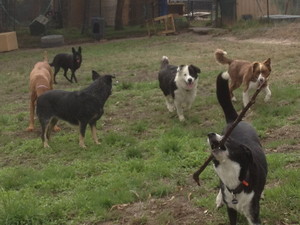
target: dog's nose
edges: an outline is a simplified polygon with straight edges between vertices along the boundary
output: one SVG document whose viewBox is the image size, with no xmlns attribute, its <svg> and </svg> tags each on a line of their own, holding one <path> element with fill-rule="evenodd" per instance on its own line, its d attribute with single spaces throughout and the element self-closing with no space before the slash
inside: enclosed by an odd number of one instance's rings
<svg viewBox="0 0 300 225">
<path fill-rule="evenodd" d="M 264 82 L 265 78 L 263 77 L 262 76 L 259 80 L 260 83 Z"/>
<path fill-rule="evenodd" d="M 192 83 L 193 79 L 192 81 L 192 78 L 189 78 L 188 81 L 190 83 Z"/>
</svg>

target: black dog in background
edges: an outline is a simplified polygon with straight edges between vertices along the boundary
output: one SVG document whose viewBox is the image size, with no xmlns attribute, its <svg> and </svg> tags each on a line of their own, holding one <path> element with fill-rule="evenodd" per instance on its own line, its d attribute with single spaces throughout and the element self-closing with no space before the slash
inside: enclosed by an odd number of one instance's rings
<svg viewBox="0 0 300 225">
<path fill-rule="evenodd" d="M 260 206 L 259 202 L 266 182 L 267 172 L 267 164 L 265 155 L 258 136 L 255 129 L 247 122 L 241 121 L 233 130 L 226 142 L 224 146 L 218 147 L 222 137 L 221 135 L 214 133 L 207 134 L 212 149 L 214 168 L 221 181 L 221 189 L 216 200 L 217 208 L 226 203 L 230 225 L 237 225 L 237 212 L 241 213 L 247 218 L 249 225 L 257 225 L 261 224 L 259 214 L 260 210 Z M 217 97 L 225 116 L 227 125 L 224 132 L 228 129 L 238 116 L 238 115 L 232 104 L 228 84 L 228 78 L 221 73 L 217 79 Z"/>
<path fill-rule="evenodd" d="M 111 94 L 112 86 L 112 81 L 113 75 L 100 75 L 96 72 L 92 70 L 92 77 L 94 82 L 86 88 L 80 91 L 76 91 L 70 92 L 62 90 L 51 90 L 40 96 L 37 101 L 37 113 L 42 129 L 42 133 L 41 137 L 44 145 L 44 147 L 49 147 L 48 142 L 52 129 L 59 119 L 64 120 L 74 125 L 78 125 L 80 130 L 79 145 L 84 148 L 86 147 L 84 141 L 86 128 L 88 124 L 91 128 L 93 140 L 97 144 L 99 143 L 96 134 L 96 122 L 100 119 L 104 112 L 103 108 L 106 101 Z"/>
<path fill-rule="evenodd" d="M 56 80 L 56 76 L 60 69 L 61 68 L 63 68 L 64 72 L 64 75 L 67 80 L 72 83 L 74 78 L 74 80 L 77 84 L 77 80 L 75 75 L 75 71 L 79 68 L 80 68 L 82 61 L 81 48 L 80 45 L 78 49 L 77 52 L 73 46 L 72 49 L 72 54 L 64 54 L 66 53 L 57 54 L 54 58 L 52 63 L 50 63 L 50 66 L 53 66 L 55 70 L 54 73 L 54 83 L 57 84 Z M 71 78 L 70 80 L 67 76 L 67 72 L 69 68 L 71 71 Z"/>
</svg>

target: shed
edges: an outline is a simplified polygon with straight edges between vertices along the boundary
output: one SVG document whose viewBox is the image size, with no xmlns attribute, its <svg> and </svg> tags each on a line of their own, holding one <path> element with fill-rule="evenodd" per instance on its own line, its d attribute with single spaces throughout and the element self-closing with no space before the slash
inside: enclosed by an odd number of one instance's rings
<svg viewBox="0 0 300 225">
<path fill-rule="evenodd" d="M 265 16 L 269 13 L 270 14 L 278 14 L 282 13 L 279 5 L 277 5 L 275 1 L 259 0 L 246 0 L 248 1 L 242 0 L 236 0 L 236 4 L 237 20 L 248 18 L 249 16 L 254 19 L 259 19 Z"/>
<path fill-rule="evenodd" d="M 222 23 L 229 25 L 234 23 L 242 19 L 258 19 L 263 18 L 269 15 L 286 14 L 290 12 L 290 9 L 295 9 L 297 5 L 297 1 L 286 0 L 282 0 L 281 2 L 274 0 L 215 0 L 220 6 L 221 11 Z"/>
</svg>

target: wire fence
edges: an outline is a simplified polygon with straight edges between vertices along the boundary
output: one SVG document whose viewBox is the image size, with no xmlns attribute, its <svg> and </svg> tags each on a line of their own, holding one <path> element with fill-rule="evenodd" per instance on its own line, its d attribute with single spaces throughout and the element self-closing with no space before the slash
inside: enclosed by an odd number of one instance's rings
<svg viewBox="0 0 300 225">
<path fill-rule="evenodd" d="M 0 32 L 2 31 L 15 30 L 16 27 L 21 26 L 27 26 L 39 15 L 46 15 L 46 17 L 50 9 L 50 6 L 51 0 L 44 0 L 40 1 L 32 0 L 21 1 L 11 0 L 0 0 Z"/>
<path fill-rule="evenodd" d="M 50 18 L 56 27 L 62 26 L 62 23 L 68 24 L 69 19 L 64 17 L 64 22 L 61 15 L 62 11 L 68 10 L 67 4 L 67 0 L 54 1 L 55 2 L 59 2 L 60 5 L 53 8 L 53 1 L 50 0 L 0 0 L 0 32 L 4 32 L 14 30 L 18 27 L 28 27 L 35 18 L 40 15 L 44 15 Z M 300 0 L 229 0 L 219 0 L 217 1 L 229 2 L 233 2 L 237 12 L 236 18 L 237 20 L 245 18 L 258 19 L 264 17 L 269 13 L 271 15 L 300 15 Z M 160 15 L 160 8 L 161 0 L 146 1 L 128 0 L 126 5 L 128 14 L 127 16 L 123 16 L 124 24 L 129 25 L 143 24 L 146 20 Z M 214 4 L 215 0 L 172 0 L 168 1 L 169 5 L 178 3 L 184 5 L 184 14 L 191 14 L 194 18 L 194 13 L 201 12 L 213 13 L 215 6 Z M 100 14 L 105 20 L 107 25 L 114 25 L 115 6 L 111 5 L 104 5 L 99 2 L 99 6 L 90 9 L 90 17 Z"/>
</svg>

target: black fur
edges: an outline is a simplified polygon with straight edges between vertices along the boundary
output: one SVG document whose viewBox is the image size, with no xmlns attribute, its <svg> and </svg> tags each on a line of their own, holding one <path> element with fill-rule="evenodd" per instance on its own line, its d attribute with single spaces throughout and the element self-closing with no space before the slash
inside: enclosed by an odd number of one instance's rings
<svg viewBox="0 0 300 225">
<path fill-rule="evenodd" d="M 217 97 L 218 101 L 222 108 L 224 112 L 225 118 L 227 123 L 232 123 L 238 116 L 237 112 L 235 110 L 231 101 L 230 94 L 228 87 L 228 81 L 223 79 L 221 76 L 223 75 L 221 73 L 218 77 L 216 83 L 217 81 L 216 87 L 217 85 Z"/>
<path fill-rule="evenodd" d="M 162 91 L 165 96 L 171 95 L 173 98 L 175 97 L 174 92 L 177 88 L 175 81 L 175 79 L 177 71 L 178 66 L 170 65 L 164 61 L 162 63 L 161 69 L 159 72 L 158 78 L 159 80 L 159 85 Z"/>
<path fill-rule="evenodd" d="M 225 146 L 221 146 L 218 150 L 217 148 L 219 140 L 217 140 L 215 132 L 208 135 L 209 141 L 213 150 L 213 154 L 227 150 L 229 154 L 228 158 L 240 165 L 240 171 L 238 179 L 241 183 L 235 188 L 230 190 L 226 186 L 221 179 L 221 189 L 223 201 L 227 206 L 227 210 L 231 225 L 236 225 L 237 219 L 237 210 L 229 204 L 232 202 L 226 202 L 225 197 L 225 190 L 227 189 L 233 194 L 238 194 L 242 192 L 247 193 L 255 192 L 251 200 L 250 209 L 250 217 L 246 218 L 251 221 L 251 223 L 256 225 L 260 223 L 259 213 L 260 209 L 259 204 L 260 198 L 266 182 L 267 172 L 267 164 L 265 155 L 258 136 L 254 128 L 248 122 L 241 121 L 234 129 L 227 140 Z M 223 80 L 222 73 L 217 76 L 217 97 L 225 116 L 227 124 L 223 133 L 229 128 L 238 115 L 231 102 L 228 86 L 228 80 Z M 213 161 L 215 169 L 218 169 L 222 162 L 215 158 Z M 249 185 L 243 185 L 243 181 L 246 181 Z"/>
<path fill-rule="evenodd" d="M 109 75 L 100 76 L 97 72 L 93 71 L 93 76 L 94 82 L 86 88 L 80 91 L 75 91 L 71 92 L 60 90 L 55 90 L 49 91 L 43 95 L 40 96 L 37 101 L 37 113 L 42 129 L 42 139 L 46 148 L 47 146 L 47 142 L 50 136 L 51 128 L 56 124 L 59 119 L 64 120 L 74 125 L 79 125 L 80 129 L 80 135 L 84 138 L 87 125 L 89 124 L 91 128 L 95 128 L 97 120 L 99 120 L 104 112 L 103 108 L 106 101 L 111 94 L 112 86 L 112 79 L 115 76 Z"/>
<path fill-rule="evenodd" d="M 66 53 L 57 54 L 54 58 L 52 63 L 49 64 L 54 67 L 55 71 L 54 72 L 54 83 L 57 84 L 56 80 L 56 76 L 60 69 L 61 68 L 63 68 L 64 72 L 64 75 L 67 80 L 72 83 L 74 78 L 74 80 L 77 84 L 77 79 L 75 75 L 75 71 L 79 68 L 80 68 L 82 61 L 81 47 L 78 48 L 78 51 L 74 50 L 76 49 L 72 47 L 72 54 L 64 54 Z M 67 76 L 67 72 L 69 68 L 71 71 L 71 78 L 70 80 Z"/>
</svg>

